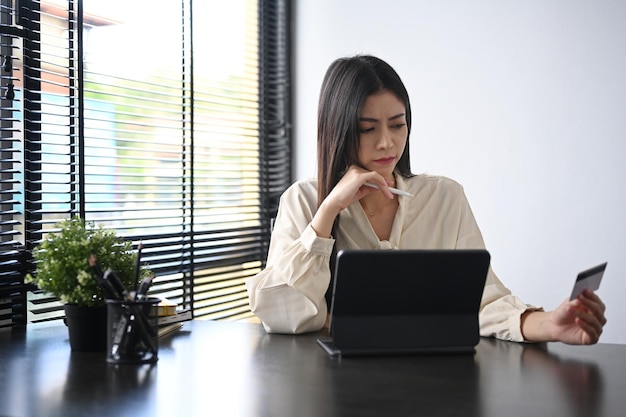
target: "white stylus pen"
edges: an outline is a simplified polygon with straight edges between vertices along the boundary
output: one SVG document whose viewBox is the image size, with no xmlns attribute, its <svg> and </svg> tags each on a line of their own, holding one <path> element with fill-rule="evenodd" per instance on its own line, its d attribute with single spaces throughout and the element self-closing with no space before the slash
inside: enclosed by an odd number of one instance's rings
<svg viewBox="0 0 626 417">
<path fill-rule="evenodd" d="M 392 194 L 394 194 L 407 197 L 413 197 L 415 196 L 409 193 L 392 187 L 388 187 L 388 188 Z M 373 183 L 367 182 L 363 184 L 367 186 L 373 188 L 380 189 L 380 187 Z"/>
</svg>

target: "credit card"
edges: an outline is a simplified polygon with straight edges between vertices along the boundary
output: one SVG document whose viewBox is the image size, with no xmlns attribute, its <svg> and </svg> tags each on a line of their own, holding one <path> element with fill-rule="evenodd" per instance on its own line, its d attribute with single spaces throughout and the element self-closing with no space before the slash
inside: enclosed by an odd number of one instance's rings
<svg viewBox="0 0 626 417">
<path fill-rule="evenodd" d="M 598 290 L 605 270 L 607 265 L 606 262 L 586 270 L 579 273 L 573 288 L 570 298 L 571 301 L 576 298 L 587 288 L 593 291 Z"/>
</svg>

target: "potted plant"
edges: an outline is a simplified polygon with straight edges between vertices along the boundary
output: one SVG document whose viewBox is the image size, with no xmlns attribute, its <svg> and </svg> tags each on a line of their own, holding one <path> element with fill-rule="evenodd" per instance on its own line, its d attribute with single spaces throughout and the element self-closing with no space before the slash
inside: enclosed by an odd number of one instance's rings
<svg viewBox="0 0 626 417">
<path fill-rule="evenodd" d="M 34 275 L 27 274 L 25 281 L 35 283 L 38 288 L 59 298 L 64 305 L 65 312 L 72 350 L 87 351 L 97 351 L 106 349 L 106 295 L 98 280 L 95 269 L 90 264 L 90 256 L 94 256 L 102 270 L 112 269 L 126 288 L 132 290 L 137 278 L 141 280 L 143 276 L 150 274 L 150 270 L 138 268 L 137 254 L 132 249 L 132 243 L 117 236 L 115 232 L 75 216 L 57 223 L 58 232 L 49 233 L 33 252 L 36 269 Z M 86 325 L 86 330 L 77 328 L 82 323 Z"/>
</svg>

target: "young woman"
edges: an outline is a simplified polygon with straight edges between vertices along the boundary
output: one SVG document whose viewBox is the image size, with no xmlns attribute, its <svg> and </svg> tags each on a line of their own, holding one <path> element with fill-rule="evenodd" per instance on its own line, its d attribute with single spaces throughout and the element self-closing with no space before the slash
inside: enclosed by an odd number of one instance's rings
<svg viewBox="0 0 626 417">
<path fill-rule="evenodd" d="M 328 69 L 321 89 L 318 118 L 318 178 L 295 182 L 282 196 L 271 240 L 266 268 L 247 282 L 251 309 L 260 318 L 269 333 L 299 333 L 320 330 L 327 321 L 327 293 L 331 279 L 334 258 L 341 249 L 483 249 L 485 244 L 461 185 L 449 178 L 414 174 L 410 170 L 409 141 L 411 126 L 411 112 L 408 94 L 398 74 L 385 62 L 373 56 L 357 56 L 335 60 Z M 593 292 L 587 291 L 573 301 L 564 301 L 556 310 L 548 312 L 524 303 L 507 289 L 490 269 L 487 277 L 479 315 L 481 335 L 516 341 L 560 341 L 573 344 L 597 343 L 606 320 L 604 303 Z M 411 198 L 392 193 L 390 187 L 414 194 Z"/>
</svg>

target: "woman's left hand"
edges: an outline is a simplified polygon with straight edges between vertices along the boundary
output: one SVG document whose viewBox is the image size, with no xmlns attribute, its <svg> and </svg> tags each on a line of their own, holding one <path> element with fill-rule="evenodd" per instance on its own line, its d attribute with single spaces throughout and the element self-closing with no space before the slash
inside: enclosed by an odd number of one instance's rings
<svg viewBox="0 0 626 417">
<path fill-rule="evenodd" d="M 566 300 L 556 309 L 550 313 L 547 324 L 551 329 L 554 339 L 569 344 L 576 344 L 587 345 L 597 343 L 607 321 L 605 314 L 606 307 L 600 298 L 591 290 L 586 290 L 573 301 Z"/>
<path fill-rule="evenodd" d="M 551 312 L 535 311 L 527 311 L 522 316 L 522 332 L 525 340 L 538 342 L 553 341 L 559 341 L 567 344 L 586 345 L 597 343 L 607 321 L 605 314 L 606 307 L 600 298 L 591 290 L 586 290 L 574 300 L 566 300 L 557 308 Z"/>
</svg>

